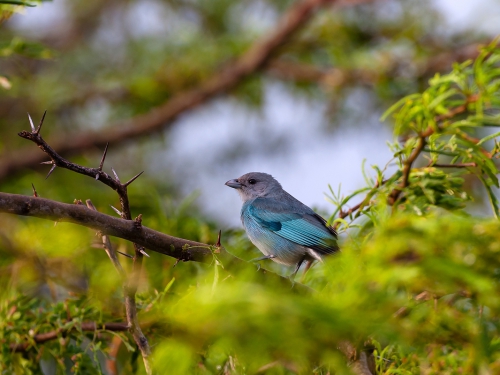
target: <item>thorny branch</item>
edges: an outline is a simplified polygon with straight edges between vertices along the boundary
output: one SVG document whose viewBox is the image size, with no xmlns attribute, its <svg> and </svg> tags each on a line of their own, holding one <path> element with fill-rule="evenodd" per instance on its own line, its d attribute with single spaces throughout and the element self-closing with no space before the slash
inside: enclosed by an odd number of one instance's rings
<svg viewBox="0 0 500 375">
<path fill-rule="evenodd" d="M 19 133 L 20 137 L 30 140 L 38 145 L 41 150 L 50 157 L 51 161 L 43 163 L 52 165 L 47 177 L 47 179 L 57 166 L 58 166 L 99 180 L 116 191 L 119 195 L 121 207 L 120 216 L 124 219 L 131 220 L 131 214 L 128 196 L 127 187 L 140 176 L 142 172 L 137 175 L 125 183 L 122 183 L 113 169 L 114 178 L 102 171 L 103 166 L 108 147 L 107 144 L 98 168 L 89 168 L 78 165 L 67 160 L 62 157 L 51 147 L 45 142 L 40 134 L 41 129 L 45 116 L 45 112 L 39 125 L 36 130 L 30 117 L 29 116 L 32 132 L 23 131 Z M 103 242 L 106 250 L 112 262 L 124 281 L 125 309 L 130 331 L 142 355 L 147 374 L 152 374 L 152 368 L 150 359 L 151 351 L 149 344 L 140 327 L 137 316 L 137 309 L 135 297 L 142 266 L 142 258 L 145 253 L 142 246 L 134 242 L 135 255 L 133 259 L 133 270 L 129 277 L 126 276 L 107 238 L 104 235 Z M 91 202 L 87 202 L 89 208 L 95 210 Z"/>
<path fill-rule="evenodd" d="M 108 215 L 92 210 L 81 204 L 68 204 L 41 198 L 0 192 L 0 213 L 36 217 L 58 222 L 67 222 L 81 225 L 96 230 L 102 235 L 118 237 L 138 244 L 146 249 L 184 261 L 194 261 L 209 264 L 213 262 L 213 256 L 215 252 L 218 258 L 222 261 L 226 269 L 232 273 L 242 269 L 251 268 L 255 272 L 255 266 L 227 252 L 224 248 L 175 237 L 154 230 L 142 225 L 139 229 L 134 220 L 127 220 Z M 256 273 L 263 277 L 274 277 L 279 279 L 286 287 L 290 289 L 290 280 L 261 268 Z M 311 293 L 311 289 L 295 281 L 294 288 L 297 292 Z"/>
<path fill-rule="evenodd" d="M 141 214 L 132 221 L 128 200 L 127 186 L 137 178 L 142 172 L 123 184 L 113 169 L 114 179 L 102 170 L 107 148 L 107 146 L 98 168 L 89 168 L 78 165 L 63 158 L 45 142 L 39 132 L 44 119 L 36 130 L 32 125 L 32 132 L 23 131 L 19 133 L 20 136 L 37 144 L 51 159 L 47 164 L 52 164 L 48 177 L 57 166 L 94 178 L 111 187 L 119 193 L 121 205 L 121 211 L 117 210 L 122 219 L 111 218 L 97 212 L 91 202 L 87 201 L 87 209 L 82 204 L 68 205 L 39 198 L 36 193 L 33 198 L 10 194 L 0 193 L 0 211 L 17 214 L 34 216 L 72 222 L 93 227 L 98 230 L 103 238 L 104 247 L 120 276 L 125 277 L 124 290 L 127 322 L 127 326 L 141 352 L 147 373 L 152 374 L 151 353 L 150 346 L 139 325 L 135 297 L 139 275 L 141 270 L 142 256 L 145 247 L 152 248 L 143 242 L 152 238 L 148 236 L 140 236 L 149 230 L 143 227 Z M 107 235 L 121 227 L 119 224 L 124 224 L 126 231 L 124 238 L 132 233 L 132 237 L 139 235 L 140 239 L 127 238 L 134 243 L 135 253 L 133 271 L 129 277 L 125 275 L 117 257 L 111 246 Z M 183 242 L 179 259 L 190 260 L 186 255 L 193 244 L 195 250 L 201 249 L 206 259 L 212 261 L 214 252 L 222 253 L 220 234 L 215 248 L 204 244 L 199 244 L 180 239 L 174 239 L 174 242 Z M 363 374 L 371 374 L 364 361 L 356 361 L 356 373 Z M 90 219 L 93 215 L 94 219 L 108 222 L 107 226 L 103 227 Z M 308 288 L 297 283 L 297 291 L 304 291 Z M 163 251 L 166 247 L 165 243 L 159 248 Z M 171 252 L 173 243 L 171 241 L 169 249 Z M 233 265 L 237 258 L 233 257 Z M 109 223 L 110 219 L 115 223 Z"/>
</svg>

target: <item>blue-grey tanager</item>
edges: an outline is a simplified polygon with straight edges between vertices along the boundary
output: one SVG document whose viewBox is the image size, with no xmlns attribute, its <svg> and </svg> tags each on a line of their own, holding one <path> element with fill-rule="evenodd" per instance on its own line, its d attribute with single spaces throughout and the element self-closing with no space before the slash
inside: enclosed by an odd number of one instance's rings
<svg viewBox="0 0 500 375">
<path fill-rule="evenodd" d="M 294 277 L 303 262 L 307 262 L 305 273 L 315 260 L 322 261 L 322 257 L 338 251 L 337 235 L 334 229 L 327 224 L 326 220 L 282 189 L 282 185 L 269 174 L 257 172 L 250 172 L 238 178 L 227 181 L 226 185 L 236 189 L 243 201 L 241 212 L 241 220 L 248 236 L 254 245 L 265 255 L 255 260 L 271 259 L 276 262 L 286 265 L 295 265 Z"/>
</svg>

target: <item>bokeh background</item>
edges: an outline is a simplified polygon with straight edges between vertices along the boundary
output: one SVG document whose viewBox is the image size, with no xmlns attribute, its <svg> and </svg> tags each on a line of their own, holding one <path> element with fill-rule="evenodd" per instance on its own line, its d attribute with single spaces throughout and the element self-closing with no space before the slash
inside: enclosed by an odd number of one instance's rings
<svg viewBox="0 0 500 375">
<path fill-rule="evenodd" d="M 172 117 L 160 111 L 226 74 L 249 52 L 276 31 L 284 14 L 298 2 L 278 0 L 55 0 L 18 8 L 1 4 L 0 45 L 0 192 L 32 195 L 32 183 L 41 197 L 63 202 L 91 199 L 99 211 L 115 216 L 111 206 L 120 207 L 116 193 L 93 179 L 58 168 L 49 176 L 43 153 L 16 133 L 29 129 L 28 112 L 37 124 L 47 109 L 42 135 L 62 155 L 81 165 L 98 167 L 106 140 L 111 142 L 104 168 L 110 174 L 113 167 L 124 182 L 141 171 L 146 172 L 128 188 L 133 217 L 142 214 L 144 225 L 178 237 L 214 245 L 222 228 L 222 244 L 232 253 L 248 260 L 260 255 L 241 229 L 239 196 L 223 183 L 253 170 L 274 174 L 287 191 L 328 218 L 336 209 L 328 197 L 347 195 L 368 185 L 377 165 L 388 177 L 395 171 L 394 144 L 405 144 L 405 134 L 394 138 L 392 118 L 381 121 L 382 115 L 401 98 L 424 91 L 433 76 L 451 71 L 453 64 L 476 59 L 480 46 L 489 44 L 500 32 L 500 2 L 492 0 L 337 0 L 318 8 L 267 60 L 215 95 L 203 95 Z M 325 362 L 341 374 L 351 373 L 337 347 L 344 339 L 362 345 L 366 337 L 376 337 L 378 367 L 387 374 L 442 373 L 497 373 L 500 366 L 498 267 L 499 232 L 496 221 L 478 218 L 493 216 L 480 180 L 484 170 L 480 168 L 453 180 L 460 188 L 438 193 L 449 200 L 430 204 L 424 199 L 425 212 L 397 212 L 390 218 L 386 205 L 389 192 L 382 189 L 373 205 L 341 235 L 342 257 L 332 257 L 308 273 L 304 283 L 322 292 L 304 297 L 270 278 L 261 280 L 252 265 L 238 272 L 215 261 L 209 264 L 181 261 L 155 253 L 145 259 L 138 283 L 139 321 L 151 343 L 160 373 L 238 374 L 243 373 L 295 374 L 304 373 L 331 374 L 329 369 L 314 367 Z M 123 284 L 100 246 L 94 232 L 75 225 L 3 214 L 0 218 L 0 343 L 0 370 L 30 369 L 47 375 L 73 373 L 90 374 L 145 373 L 140 356 L 129 334 L 81 334 L 75 328 L 67 338 L 33 346 L 28 352 L 13 355 L 10 344 L 29 341 L 33 333 L 58 332 L 80 322 L 124 322 Z M 473 93 L 484 72 L 496 81 L 497 63 L 481 68 L 467 69 Z M 432 182 L 433 172 L 449 178 L 452 172 L 424 171 L 427 160 L 421 155 L 412 166 Z M 485 112 L 498 122 L 498 102 L 496 92 L 487 94 Z M 479 140 L 496 130 L 484 125 L 469 130 Z M 130 243 L 113 237 L 114 247 L 125 253 L 134 253 Z M 291 271 L 267 261 L 262 266 L 283 275 Z M 144 119 L 156 117 L 155 130 L 142 130 Z M 114 135 L 139 128 L 135 135 L 116 142 Z M 457 203 L 456 213 L 445 212 L 449 201 Z M 123 268 L 130 270 L 133 262 L 122 257 Z M 498 193 L 493 177 L 487 187 Z M 470 195 L 466 212 L 460 209 Z M 484 104 L 470 102 L 472 109 Z"/>
<path fill-rule="evenodd" d="M 363 185 L 362 162 L 369 173 L 373 163 L 383 168 L 393 155 L 385 143 L 394 141 L 390 122 L 380 122 L 380 116 L 396 99 L 424 88 L 429 77 L 449 70 L 452 63 L 474 57 L 479 43 L 488 43 L 498 32 L 500 5 L 497 1 L 389 1 L 342 2 L 324 9 L 271 59 L 270 64 L 228 92 L 208 100 L 165 125 L 165 129 L 112 146 L 109 165 L 127 176 L 144 169 L 146 185 L 161 192 L 166 188 L 176 200 L 196 196 L 194 204 L 223 228 L 239 226 L 239 197 L 223 183 L 250 171 L 263 171 L 273 174 L 291 194 L 326 214 L 332 209 L 326 198 L 330 187 L 349 193 Z M 61 1 L 45 2 L 14 15 L 2 25 L 2 54 L 0 75 L 8 79 L 8 86 L 0 89 L 0 162 L 9 158 L 13 151 L 31 146 L 16 136 L 17 132 L 28 127 L 27 111 L 37 120 L 46 108 L 48 112 L 44 134 L 49 143 L 53 135 L 73 137 L 80 133 L 110 127 L 118 121 L 146 113 L 181 92 L 195 87 L 236 58 L 254 42 L 271 30 L 290 1 Z M 22 182 L 33 182 L 44 196 L 50 196 L 52 181 L 43 179 L 48 168 L 32 165 L 30 169 L 17 169 L 3 176 L 1 186 L 12 192 L 29 191 L 30 184 L 18 185 L 19 177 L 30 175 Z M 100 150 L 91 147 L 78 153 L 89 164 L 98 162 Z M 83 198 L 72 185 L 75 197 Z M 60 184 L 67 184 L 70 174 Z"/>
</svg>

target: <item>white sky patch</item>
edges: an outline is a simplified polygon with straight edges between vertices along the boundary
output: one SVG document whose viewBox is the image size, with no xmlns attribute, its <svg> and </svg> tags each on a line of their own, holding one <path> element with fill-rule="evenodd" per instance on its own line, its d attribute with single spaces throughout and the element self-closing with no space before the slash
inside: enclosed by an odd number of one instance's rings
<svg viewBox="0 0 500 375">
<path fill-rule="evenodd" d="M 482 32 L 494 36 L 500 33 L 500 2 L 493 0 L 433 0 L 434 7 L 443 14 L 447 29 L 451 28 L 451 32 L 471 30 Z"/>
</svg>

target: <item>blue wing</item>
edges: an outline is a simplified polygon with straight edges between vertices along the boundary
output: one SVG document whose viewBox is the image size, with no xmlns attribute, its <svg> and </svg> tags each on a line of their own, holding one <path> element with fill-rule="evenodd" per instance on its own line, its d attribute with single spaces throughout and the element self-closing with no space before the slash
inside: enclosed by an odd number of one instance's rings
<svg viewBox="0 0 500 375">
<path fill-rule="evenodd" d="M 283 202 L 275 199 L 265 198 L 257 198 L 248 204 L 246 209 L 251 217 L 262 227 L 273 232 L 282 237 L 297 244 L 313 249 L 324 255 L 338 251 L 336 231 L 325 223 L 326 221 L 309 208 L 296 200 Z"/>
</svg>

